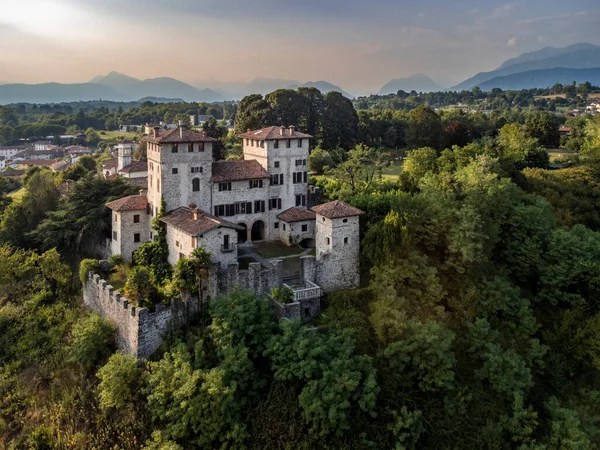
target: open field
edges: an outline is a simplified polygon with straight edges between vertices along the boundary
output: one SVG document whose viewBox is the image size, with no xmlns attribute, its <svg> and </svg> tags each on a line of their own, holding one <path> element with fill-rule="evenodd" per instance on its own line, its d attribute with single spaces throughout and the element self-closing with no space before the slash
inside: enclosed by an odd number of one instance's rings
<svg viewBox="0 0 600 450">
<path fill-rule="evenodd" d="M 402 171 L 403 161 L 394 161 L 390 167 L 385 168 L 382 172 L 382 176 L 387 179 L 394 180 L 398 179 L 399 176 Z"/>
<path fill-rule="evenodd" d="M 566 94 L 555 94 L 551 95 L 541 96 L 537 96 L 534 98 L 539 99 L 550 99 L 550 100 L 558 98 L 566 98 Z M 600 99 L 600 93 L 590 93 L 592 94 L 588 94 L 588 99 Z"/>
<path fill-rule="evenodd" d="M 138 135 L 135 133 L 127 133 L 119 131 L 99 131 L 100 136 L 102 140 L 110 140 L 112 139 L 117 140 L 128 139 L 132 140 Z"/>
<path fill-rule="evenodd" d="M 558 159 L 569 158 L 567 157 L 571 156 L 575 154 L 575 152 L 565 149 L 547 149 L 547 154 L 548 152 L 549 156 L 550 163 L 552 163 Z"/>
</svg>

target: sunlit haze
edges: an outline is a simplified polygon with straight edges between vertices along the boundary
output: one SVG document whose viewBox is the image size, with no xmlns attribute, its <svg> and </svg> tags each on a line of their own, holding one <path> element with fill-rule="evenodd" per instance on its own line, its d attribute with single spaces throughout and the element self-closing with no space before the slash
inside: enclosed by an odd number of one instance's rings
<svg viewBox="0 0 600 450">
<path fill-rule="evenodd" d="M 200 86 L 217 82 L 248 81 L 260 77 L 306 81 L 326 80 L 352 92 L 374 92 L 391 79 L 423 72 L 445 87 L 481 71 L 494 69 L 507 58 L 546 46 L 562 47 L 579 42 L 600 43 L 600 5 L 597 0 L 573 0 L 569 2 L 530 0 L 509 3 L 496 0 L 470 1 L 425 0 L 419 1 L 377 0 L 369 2 L 354 0 L 197 0 L 30 0 L 24 1 L 0 0 L 0 81 L 32 83 L 47 82 L 86 82 L 97 75 L 115 71 L 139 78 L 169 76 Z"/>
</svg>

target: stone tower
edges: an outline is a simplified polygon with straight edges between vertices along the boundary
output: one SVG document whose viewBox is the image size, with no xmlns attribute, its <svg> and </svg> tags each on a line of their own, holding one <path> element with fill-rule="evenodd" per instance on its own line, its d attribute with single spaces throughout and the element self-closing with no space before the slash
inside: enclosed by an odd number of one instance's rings
<svg viewBox="0 0 600 450">
<path fill-rule="evenodd" d="M 131 165 L 132 150 L 132 146 L 131 142 L 127 141 L 122 141 L 117 145 L 118 159 L 117 172 L 122 169 Z"/>
<path fill-rule="evenodd" d="M 211 187 L 213 152 L 213 144 L 216 140 L 207 136 L 206 133 L 199 133 L 188 130 L 181 122 L 179 127 L 171 130 L 161 132 L 158 128 L 154 128 L 152 134 L 143 138 L 147 143 L 148 175 L 148 200 L 153 217 L 160 211 L 161 198 L 165 200 L 166 211 L 170 211 L 183 205 L 195 204 L 201 209 L 207 212 L 211 210 Z"/>
<path fill-rule="evenodd" d="M 363 211 L 341 201 L 334 201 L 311 208 L 316 214 L 315 232 L 317 272 L 317 284 L 326 292 L 357 288 L 360 282 L 359 258 L 360 254 L 359 217 Z"/>
</svg>

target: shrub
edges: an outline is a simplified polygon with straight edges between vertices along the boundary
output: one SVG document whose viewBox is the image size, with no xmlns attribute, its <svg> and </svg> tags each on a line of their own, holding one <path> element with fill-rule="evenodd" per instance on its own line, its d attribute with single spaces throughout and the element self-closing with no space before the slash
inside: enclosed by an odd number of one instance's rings
<svg viewBox="0 0 600 450">
<path fill-rule="evenodd" d="M 119 352 L 110 356 L 108 361 L 97 373 L 97 377 L 101 380 L 98 387 L 99 393 L 100 406 L 104 409 L 112 408 L 121 409 L 133 402 L 138 388 L 138 383 L 141 376 L 142 372 L 137 363 L 137 359 Z"/>
<path fill-rule="evenodd" d="M 282 287 L 272 289 L 271 294 L 272 298 L 276 301 L 283 304 L 290 303 L 294 302 L 294 294 L 292 289 L 283 285 Z"/>
<path fill-rule="evenodd" d="M 85 259 L 81 261 L 79 271 L 79 277 L 82 285 L 85 285 L 90 271 L 99 272 L 100 270 L 100 265 L 98 260 L 94 259 Z"/>
<path fill-rule="evenodd" d="M 96 314 L 92 314 L 81 319 L 73 326 L 72 333 L 72 339 L 70 347 L 71 355 L 73 359 L 88 368 L 92 367 L 98 362 L 109 355 L 114 350 L 115 338 L 115 329 L 108 321 Z"/>
</svg>

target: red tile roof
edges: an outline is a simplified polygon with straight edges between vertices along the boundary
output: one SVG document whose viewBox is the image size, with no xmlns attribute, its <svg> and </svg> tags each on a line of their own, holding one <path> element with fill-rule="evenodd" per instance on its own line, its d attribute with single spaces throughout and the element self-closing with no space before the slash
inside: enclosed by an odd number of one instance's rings
<svg viewBox="0 0 600 450">
<path fill-rule="evenodd" d="M 118 171 L 120 173 L 126 173 L 143 172 L 147 172 L 148 170 L 147 162 L 138 160 L 134 160 L 131 164 L 123 168 Z"/>
<path fill-rule="evenodd" d="M 107 169 L 109 170 L 117 167 L 118 165 L 118 158 L 114 158 L 107 160 L 102 163 L 102 167 L 103 169 Z"/>
<path fill-rule="evenodd" d="M 145 193 L 144 194 L 128 196 L 111 202 L 106 203 L 105 206 L 113 210 L 118 212 L 127 211 L 146 210 L 147 206 L 147 197 Z"/>
<path fill-rule="evenodd" d="M 179 207 L 162 217 L 161 221 L 182 231 L 191 236 L 198 236 L 214 229 L 222 227 L 234 229 L 243 229 L 240 226 L 207 213 L 201 210 L 197 209 L 197 218 L 194 218 L 194 211 L 188 207 Z"/>
<path fill-rule="evenodd" d="M 291 132 L 291 128 L 282 127 L 278 126 L 272 126 L 259 130 L 249 131 L 240 135 L 241 138 L 264 140 L 287 139 L 294 138 L 296 139 L 301 138 L 305 138 L 309 139 L 314 136 L 296 131 Z"/>
<path fill-rule="evenodd" d="M 90 154 L 93 152 L 90 148 L 83 146 L 76 145 L 72 145 L 65 148 L 66 152 L 72 154 Z"/>
<path fill-rule="evenodd" d="M 310 209 L 316 213 L 330 219 L 348 217 L 360 215 L 364 213 L 363 211 L 348 204 L 344 202 L 338 200 L 330 202 L 324 204 L 318 205 Z"/>
<path fill-rule="evenodd" d="M 283 221 L 289 223 L 302 221 L 315 220 L 316 215 L 315 212 L 309 210 L 296 207 L 292 207 L 281 213 L 276 217 Z"/>
<path fill-rule="evenodd" d="M 183 129 L 183 137 L 181 136 L 179 127 L 171 130 L 159 132 L 158 136 L 156 138 L 151 134 L 143 137 L 142 140 L 153 143 L 174 143 L 197 142 L 217 142 L 214 138 L 209 137 L 204 133 L 199 133 Z"/>
<path fill-rule="evenodd" d="M 25 160 L 17 161 L 14 163 L 20 165 L 37 166 L 50 166 L 59 161 L 48 159 L 50 160 L 44 159 L 29 159 Z"/>
<path fill-rule="evenodd" d="M 240 180 L 261 179 L 270 178 L 270 174 L 266 172 L 264 168 L 255 160 L 233 160 L 231 161 L 222 161 L 214 162 L 212 165 L 213 182 L 236 181 Z"/>
</svg>

